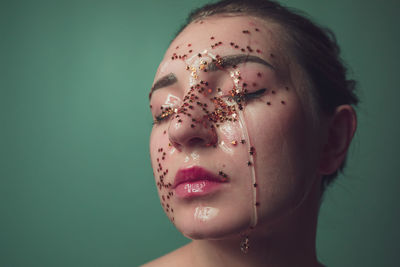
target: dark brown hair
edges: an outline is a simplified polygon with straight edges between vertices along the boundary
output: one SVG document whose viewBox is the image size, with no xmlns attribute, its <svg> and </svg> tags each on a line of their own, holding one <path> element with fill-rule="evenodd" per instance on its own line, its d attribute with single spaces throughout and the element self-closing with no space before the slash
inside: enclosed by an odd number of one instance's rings
<svg viewBox="0 0 400 267">
<path fill-rule="evenodd" d="M 194 10 L 189 15 L 186 22 L 178 32 L 178 34 L 188 25 L 192 22 L 216 15 L 248 15 L 257 17 L 277 23 L 284 29 L 289 38 L 291 46 L 295 56 L 307 75 L 313 87 L 316 100 L 319 109 L 326 114 L 333 114 L 337 106 L 345 104 L 356 105 L 359 101 L 354 91 L 356 83 L 353 79 L 347 79 L 347 69 L 340 57 L 340 49 L 337 43 L 335 36 L 331 30 L 320 26 L 315 23 L 305 15 L 296 10 L 285 7 L 275 1 L 267 0 L 226 0 L 213 3 L 211 3 Z M 344 169 L 345 161 L 338 171 L 323 177 L 322 191 L 337 177 L 339 171 Z"/>
</svg>

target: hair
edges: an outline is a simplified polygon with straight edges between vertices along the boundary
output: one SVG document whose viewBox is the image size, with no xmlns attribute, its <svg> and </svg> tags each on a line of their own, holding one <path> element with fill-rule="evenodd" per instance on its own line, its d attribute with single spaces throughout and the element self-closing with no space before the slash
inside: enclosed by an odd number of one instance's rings
<svg viewBox="0 0 400 267">
<path fill-rule="evenodd" d="M 311 93 L 315 99 L 319 110 L 329 115 L 333 114 L 337 107 L 344 104 L 357 105 L 359 101 L 355 92 L 356 82 L 351 79 L 347 79 L 348 73 L 347 68 L 340 57 L 340 50 L 334 34 L 330 29 L 320 26 L 314 22 L 303 13 L 297 10 L 283 6 L 275 1 L 267 0 L 224 0 L 214 3 L 210 3 L 192 11 L 189 15 L 185 23 L 180 29 L 176 35 L 177 35 L 191 23 L 195 21 L 205 19 L 212 16 L 221 15 L 243 16 L 248 15 L 258 17 L 262 19 L 274 22 L 281 26 L 284 30 L 288 37 L 289 43 L 298 62 L 304 70 L 313 89 Z M 346 161 L 345 159 L 340 168 L 333 173 L 324 176 L 321 185 L 323 192 L 330 183 L 337 177 L 339 171 L 342 172 Z"/>
</svg>

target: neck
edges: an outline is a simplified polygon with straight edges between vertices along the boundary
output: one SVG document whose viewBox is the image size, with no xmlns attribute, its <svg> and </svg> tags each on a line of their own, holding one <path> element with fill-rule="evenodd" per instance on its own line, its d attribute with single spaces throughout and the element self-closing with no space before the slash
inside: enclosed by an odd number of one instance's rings
<svg viewBox="0 0 400 267">
<path fill-rule="evenodd" d="M 249 234 L 249 245 L 250 247 L 247 254 L 242 253 L 240 249 L 240 243 L 245 237 L 239 237 L 226 240 L 194 240 L 188 246 L 190 256 L 194 266 L 266 266 L 270 267 L 293 266 L 323 266 L 317 261 L 315 244 L 317 221 L 320 197 L 319 183 L 315 183 L 313 188 L 304 201 L 297 209 L 273 226 L 273 230 L 266 233 L 261 229 L 272 228 L 267 226 L 259 225 Z"/>
</svg>

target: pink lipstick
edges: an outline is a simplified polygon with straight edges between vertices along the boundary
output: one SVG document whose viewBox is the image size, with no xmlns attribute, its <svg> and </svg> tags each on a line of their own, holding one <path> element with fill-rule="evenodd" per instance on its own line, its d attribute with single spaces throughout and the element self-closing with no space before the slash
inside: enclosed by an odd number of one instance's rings
<svg viewBox="0 0 400 267">
<path fill-rule="evenodd" d="M 177 173 L 175 177 L 173 188 L 175 191 L 177 196 L 181 198 L 189 198 L 199 196 L 203 196 L 215 191 L 224 183 L 228 181 L 225 177 L 216 175 L 198 166 L 188 168 L 184 169 L 180 169 Z"/>
</svg>

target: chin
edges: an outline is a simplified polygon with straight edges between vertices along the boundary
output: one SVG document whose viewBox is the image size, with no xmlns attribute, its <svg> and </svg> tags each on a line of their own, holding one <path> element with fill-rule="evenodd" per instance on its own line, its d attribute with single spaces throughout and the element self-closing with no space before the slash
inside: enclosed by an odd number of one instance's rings
<svg viewBox="0 0 400 267">
<path fill-rule="evenodd" d="M 213 240 L 224 239 L 239 235 L 249 229 L 251 222 L 251 213 L 247 211 L 240 212 L 238 211 L 233 212 L 228 210 L 221 210 L 216 208 L 204 207 L 196 207 L 194 210 L 183 212 L 182 216 L 175 216 L 175 227 L 186 237 L 195 240 L 209 239 Z"/>
</svg>

